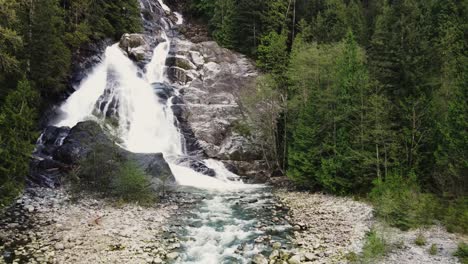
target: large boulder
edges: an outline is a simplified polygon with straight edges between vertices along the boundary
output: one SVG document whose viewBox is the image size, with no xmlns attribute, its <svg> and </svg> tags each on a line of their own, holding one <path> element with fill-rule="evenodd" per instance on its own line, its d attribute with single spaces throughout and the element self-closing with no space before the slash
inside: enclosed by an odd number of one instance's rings
<svg viewBox="0 0 468 264">
<path fill-rule="evenodd" d="M 81 162 L 89 153 L 97 148 L 101 151 L 110 153 L 113 152 L 122 160 L 128 160 L 133 161 L 150 176 L 153 188 L 158 189 L 162 184 L 167 185 L 175 184 L 175 179 L 169 166 L 161 153 L 140 154 L 130 152 L 119 147 L 113 142 L 103 130 L 99 124 L 93 121 L 87 121 L 79 123 L 71 129 L 67 137 L 63 140 L 63 144 L 57 148 L 51 157 L 41 158 L 37 154 L 37 158 L 31 163 L 31 181 L 35 183 L 41 183 L 50 186 L 58 185 L 50 182 L 54 180 L 60 180 L 59 174 L 64 175 L 72 166 L 79 165 Z M 56 130 L 60 130 L 60 128 L 47 128 L 43 137 L 48 142 L 55 142 L 52 135 L 59 134 Z"/>
<path fill-rule="evenodd" d="M 53 158 L 58 161 L 62 162 L 66 164 L 78 164 L 96 144 L 97 141 L 102 145 L 106 145 L 110 147 L 113 143 L 104 132 L 100 126 L 100 125 L 93 121 L 84 121 L 86 122 L 81 122 L 71 129 L 69 134 L 65 139 L 62 145 L 57 149 L 53 155 Z"/>
<path fill-rule="evenodd" d="M 165 160 L 162 153 L 146 154 L 148 153 L 134 153 L 126 152 L 127 158 L 128 158 L 136 162 L 140 168 L 142 168 L 147 174 L 151 176 L 151 182 L 153 187 L 157 189 L 157 187 L 164 185 L 174 185 L 176 182 L 171 170 L 168 164 Z"/>
<path fill-rule="evenodd" d="M 119 42 L 119 47 L 125 52 L 126 52 L 129 58 L 137 62 L 148 60 L 151 58 L 151 50 L 150 46 L 145 39 L 145 36 L 142 34 L 131 34 L 125 33 L 121 38 Z"/>
</svg>

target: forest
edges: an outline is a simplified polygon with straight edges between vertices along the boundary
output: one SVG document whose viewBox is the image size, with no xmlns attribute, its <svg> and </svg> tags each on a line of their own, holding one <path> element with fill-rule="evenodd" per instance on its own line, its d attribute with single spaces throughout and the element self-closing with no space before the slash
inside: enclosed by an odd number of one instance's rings
<svg viewBox="0 0 468 264">
<path fill-rule="evenodd" d="M 466 232 L 468 216 L 468 164 L 467 160 L 468 144 L 467 121 L 468 84 L 467 37 L 468 5 L 466 1 L 379 0 L 375 1 L 341 0 L 265 0 L 261 1 L 223 0 L 218 1 L 198 0 L 190 4 L 191 13 L 208 24 L 213 38 L 226 47 L 237 50 L 255 59 L 263 74 L 257 81 L 255 93 L 246 93 L 243 105 L 249 113 L 242 130 L 263 140 L 264 158 L 269 161 L 270 168 L 288 176 L 300 188 L 342 195 L 358 195 L 372 198 L 377 206 L 377 212 L 402 228 L 427 223 L 427 219 L 445 218 L 449 222 L 458 222 L 462 231 Z M 442 213 L 441 208 L 450 208 Z"/>
<path fill-rule="evenodd" d="M 467 40 L 468 2 L 460 0 L 257 0 L 193 0 L 186 7 L 192 17 L 207 24 L 212 38 L 225 47 L 241 52 L 254 60 L 263 74 L 256 80 L 256 89 L 248 91 L 240 98 L 247 114 L 239 129 L 252 137 L 259 138 L 270 170 L 286 175 L 301 189 L 370 198 L 378 204 L 377 212 L 404 229 L 439 217 L 458 231 L 466 232 L 468 220 L 468 129 L 467 110 L 468 82 Z M 39 118 L 48 105 L 59 102 L 70 91 L 69 82 L 72 57 L 86 44 L 108 38 L 116 41 L 124 32 L 141 32 L 138 4 L 135 0 L 106 1 L 102 0 L 0 0 L 0 194 L 0 204 L 14 198 L 24 184 L 30 156 L 39 133 Z"/>
</svg>

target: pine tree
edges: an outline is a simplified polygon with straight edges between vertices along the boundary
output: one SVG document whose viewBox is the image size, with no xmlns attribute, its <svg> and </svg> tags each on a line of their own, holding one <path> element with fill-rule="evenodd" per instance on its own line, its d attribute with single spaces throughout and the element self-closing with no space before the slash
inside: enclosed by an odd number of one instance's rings
<svg viewBox="0 0 468 264">
<path fill-rule="evenodd" d="M 30 155 L 33 150 L 35 141 L 38 135 L 35 130 L 38 112 L 37 110 L 39 99 L 39 95 L 30 85 L 28 81 L 24 80 L 19 82 L 17 88 L 8 94 L 0 110 L 0 115 L 1 119 L 0 126 L 0 152 L 2 157 L 0 161 L 0 202 L 6 196 L 15 195 L 10 192 L 15 192 L 24 180 L 28 173 Z"/>
<path fill-rule="evenodd" d="M 468 151 L 465 147 L 468 143 L 468 134 L 465 128 L 468 126 L 467 118 L 468 84 L 468 58 L 464 51 L 467 49 L 464 37 L 463 28 L 467 24 L 460 19 L 460 10 L 452 0 L 444 3 L 436 3 L 432 8 L 434 15 L 435 35 L 435 41 L 439 56 L 440 70 L 440 85 L 434 96 L 434 111 L 436 123 L 436 132 L 437 148 L 435 152 L 436 167 L 434 173 L 434 180 L 440 192 L 447 196 L 462 196 L 468 193 L 468 183 L 465 176 L 468 170 Z"/>
<path fill-rule="evenodd" d="M 71 52 L 65 44 L 63 37 L 65 34 L 65 25 L 63 19 L 64 14 L 58 5 L 58 0 L 45 0 L 40 2 L 33 2 L 32 6 L 29 6 L 31 17 L 30 38 L 27 43 L 29 51 L 30 65 L 30 77 L 35 83 L 43 98 L 54 98 L 66 89 L 66 81 L 68 76 L 71 59 Z"/>
<path fill-rule="evenodd" d="M 235 4 L 233 0 L 223 0 L 215 2 L 214 13 L 213 17 L 210 22 L 210 23 L 213 28 L 213 36 L 218 43 L 227 48 L 234 48 L 235 38 L 235 31 L 234 18 L 236 10 Z"/>
<path fill-rule="evenodd" d="M 262 71 L 269 72 L 277 76 L 282 76 L 286 72 L 287 66 L 288 57 L 287 44 L 287 36 L 283 33 L 284 34 L 279 34 L 272 30 L 268 35 L 266 35 L 261 39 L 261 43 L 258 48 L 257 55 L 257 65 Z"/>
</svg>

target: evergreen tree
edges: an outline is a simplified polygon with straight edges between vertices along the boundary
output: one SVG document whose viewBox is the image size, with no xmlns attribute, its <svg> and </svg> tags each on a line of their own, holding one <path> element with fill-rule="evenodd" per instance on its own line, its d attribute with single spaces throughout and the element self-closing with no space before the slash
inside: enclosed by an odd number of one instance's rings
<svg viewBox="0 0 468 264">
<path fill-rule="evenodd" d="M 277 76 L 281 76 L 286 72 L 287 66 L 288 57 L 287 44 L 287 36 L 283 33 L 284 34 L 279 34 L 272 30 L 268 35 L 266 35 L 261 39 L 261 43 L 258 48 L 257 55 L 258 57 L 257 62 L 257 66 L 261 69 L 266 72 L 270 72 Z"/>
<path fill-rule="evenodd" d="M 213 36 L 216 40 L 218 42 L 225 47 L 230 48 L 234 48 L 235 38 L 235 31 L 234 18 L 236 10 L 235 2 L 232 0 L 222 0 L 220 1 L 216 1 L 214 5 L 214 13 L 213 17 L 210 22 L 213 28 Z"/>
<path fill-rule="evenodd" d="M 37 86 L 40 91 L 43 98 L 54 98 L 66 89 L 66 82 L 69 70 L 71 59 L 71 52 L 65 44 L 63 37 L 65 35 L 64 12 L 60 9 L 58 0 L 45 0 L 40 2 L 33 2 L 32 6 L 28 6 L 31 17 L 30 38 L 27 43 L 29 51 L 30 65 L 30 76 Z"/>
<path fill-rule="evenodd" d="M 454 1 L 448 1 L 444 3 L 436 3 L 432 8 L 436 35 L 435 40 L 440 66 L 440 85 L 434 96 L 434 111 L 437 128 L 436 132 L 437 148 L 435 152 L 436 166 L 434 173 L 434 180 L 440 192 L 448 196 L 462 196 L 468 193 L 468 183 L 465 176 L 468 171 L 467 159 L 468 155 L 466 147 L 468 143 L 468 134 L 465 128 L 468 126 L 467 118 L 468 84 L 468 58 L 465 52 L 467 48 L 463 30 L 466 24 L 461 18 L 459 9 Z"/>
<path fill-rule="evenodd" d="M 0 115 L 1 119 L 0 126 L 0 152 L 2 157 L 0 160 L 0 200 L 11 195 L 20 188 L 21 184 L 28 173 L 30 155 L 33 150 L 35 141 L 38 135 L 35 130 L 38 113 L 37 109 L 39 100 L 39 95 L 30 85 L 28 81 L 23 80 L 18 83 L 17 88 L 8 94 L 0 110 Z"/>
</svg>

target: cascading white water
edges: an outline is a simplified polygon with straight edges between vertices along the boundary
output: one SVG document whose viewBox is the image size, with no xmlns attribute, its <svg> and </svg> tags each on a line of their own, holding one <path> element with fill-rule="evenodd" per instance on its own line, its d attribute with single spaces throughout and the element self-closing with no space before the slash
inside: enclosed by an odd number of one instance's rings
<svg viewBox="0 0 468 264">
<path fill-rule="evenodd" d="M 170 41 L 165 32 L 164 31 L 160 34 L 164 41 L 155 47 L 153 54 L 153 57 L 151 61 L 147 66 L 147 71 L 146 75 L 148 83 L 154 83 L 159 82 L 161 83 L 165 81 L 165 70 L 166 66 L 165 65 L 166 59 L 168 55 L 170 47 Z"/>
<path fill-rule="evenodd" d="M 138 67 L 125 54 L 117 43 L 107 48 L 104 59 L 82 83 L 78 90 L 62 105 L 61 110 L 63 117 L 55 126 L 74 126 L 79 122 L 88 119 L 93 119 L 103 122 L 107 122 L 109 109 L 113 107 L 118 110 L 111 118 L 118 119 L 118 126 L 115 130 L 116 134 L 122 141 L 122 146 L 130 151 L 138 153 L 163 153 L 167 160 L 179 184 L 210 189 L 237 189 L 245 186 L 242 182 L 234 180 L 233 174 L 226 169 L 222 163 L 211 160 L 206 161 L 208 167 L 212 167 L 216 173 L 216 177 L 207 176 L 175 163 L 176 157 L 184 155 L 183 142 L 181 134 L 175 125 L 175 118 L 172 111 L 170 98 L 166 103 L 161 103 L 152 86 L 167 82 L 165 75 L 166 69 L 165 63 L 169 53 L 170 45 L 170 40 L 163 30 L 160 37 L 164 40 L 155 47 L 151 61 L 146 65 L 146 72 L 143 76 Z M 167 13 L 171 10 L 161 1 L 159 2 Z M 178 23 L 182 23 L 183 19 L 179 13 Z"/>
</svg>

